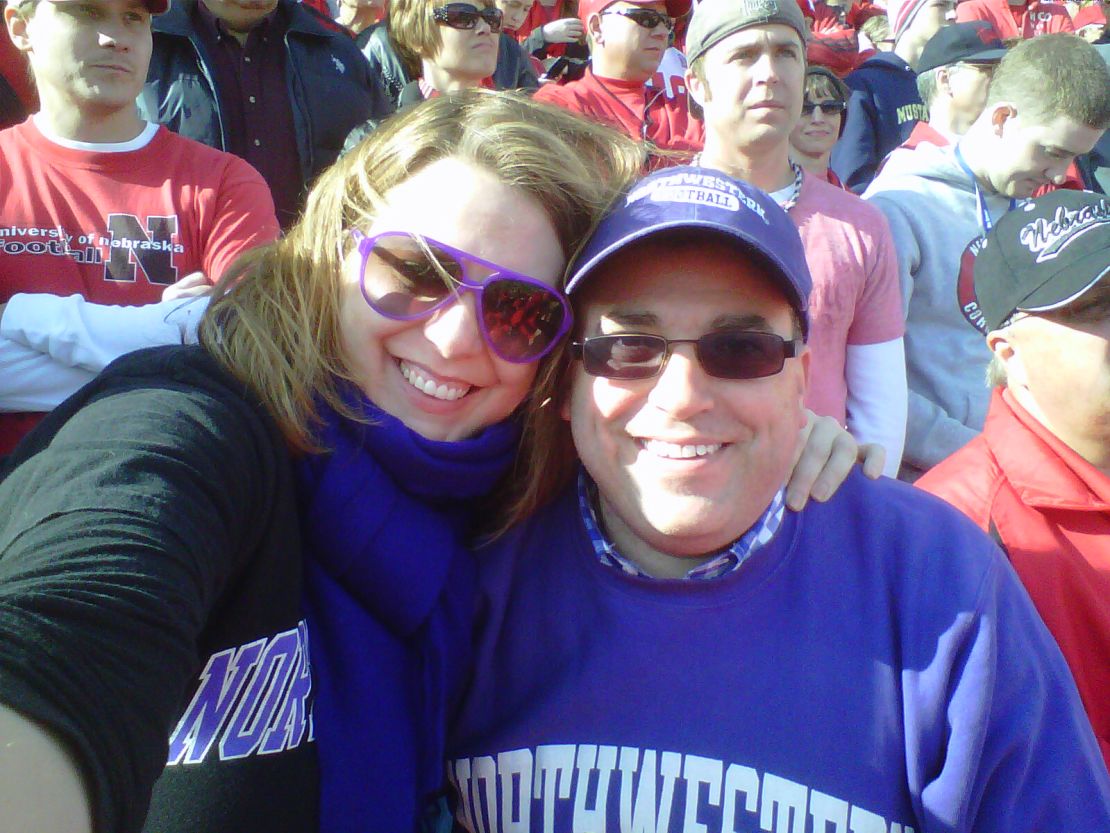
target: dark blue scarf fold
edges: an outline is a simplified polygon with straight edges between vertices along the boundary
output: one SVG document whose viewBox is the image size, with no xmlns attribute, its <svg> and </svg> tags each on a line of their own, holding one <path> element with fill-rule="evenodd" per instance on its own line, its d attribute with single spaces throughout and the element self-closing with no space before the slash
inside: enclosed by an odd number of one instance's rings
<svg viewBox="0 0 1110 833">
<path fill-rule="evenodd" d="M 514 420 L 497 424 L 471 439 L 452 443 L 426 440 L 358 394 L 348 393 L 347 401 L 373 424 L 354 423 L 322 405 L 319 440 L 329 453 L 307 457 L 297 466 L 305 547 L 305 596 L 314 689 L 313 729 L 320 761 L 321 831 L 407 831 L 413 827 L 422 797 L 441 780 L 446 705 L 467 671 L 474 584 L 473 567 L 465 539 L 473 500 L 489 492 L 514 461 L 520 431 Z"/>
</svg>

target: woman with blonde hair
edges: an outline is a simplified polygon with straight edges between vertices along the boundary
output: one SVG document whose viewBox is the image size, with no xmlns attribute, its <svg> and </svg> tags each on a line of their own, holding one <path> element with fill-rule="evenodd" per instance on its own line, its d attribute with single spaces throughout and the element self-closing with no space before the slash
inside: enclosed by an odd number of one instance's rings
<svg viewBox="0 0 1110 833">
<path fill-rule="evenodd" d="M 471 588 L 464 538 L 473 503 L 513 468 L 519 430 L 512 416 L 571 321 L 560 287 L 566 261 L 642 160 L 631 144 L 606 129 L 519 97 L 475 93 L 438 99 L 395 119 L 320 177 L 301 221 L 284 240 L 248 254 L 229 272 L 201 325 L 200 346 L 159 348 L 125 356 L 48 418 L 12 456 L 0 487 L 0 747 L 19 750 L 19 766 L 8 769 L 0 752 L 0 800 L 9 829 L 52 830 L 63 817 L 76 829 L 186 831 L 412 830 L 422 794 L 440 780 L 445 706 L 467 666 Z"/>
<path fill-rule="evenodd" d="M 543 455 L 518 447 L 520 406 L 546 387 L 571 313 L 561 289 L 565 266 L 611 201 L 641 170 L 641 152 L 609 129 L 514 95 L 473 92 L 438 98 L 393 119 L 320 178 L 301 219 L 285 239 L 244 256 L 219 285 L 195 346 L 156 348 L 125 356 L 47 418 L 11 456 L 0 485 L 0 800 L 7 829 L 181 832 L 412 830 L 424 797 L 441 783 L 446 714 L 469 669 L 474 567 L 466 547 L 474 529 L 502 527 L 534 509 L 537 494 L 527 491 L 485 513 L 477 501 L 499 485 L 513 497 Z"/>
<path fill-rule="evenodd" d="M 375 30 L 364 50 L 373 71 L 380 74 L 387 92 L 398 107 L 405 107 L 433 96 L 470 88 L 483 87 L 491 89 L 536 89 L 540 84 L 529 57 L 513 37 L 502 30 L 503 16 L 492 0 L 391 0 L 386 25 Z"/>
</svg>

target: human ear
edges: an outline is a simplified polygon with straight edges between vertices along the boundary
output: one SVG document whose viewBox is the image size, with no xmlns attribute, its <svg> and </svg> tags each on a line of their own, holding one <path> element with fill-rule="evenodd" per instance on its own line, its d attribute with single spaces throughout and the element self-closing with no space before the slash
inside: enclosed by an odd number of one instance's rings
<svg viewBox="0 0 1110 833">
<path fill-rule="evenodd" d="M 587 20 L 586 27 L 590 40 L 599 45 L 604 45 L 604 40 L 601 31 L 601 14 L 591 14 Z"/>
<path fill-rule="evenodd" d="M 570 403 L 571 393 L 563 393 L 559 398 L 559 414 L 562 419 L 567 422 L 570 422 L 571 416 L 571 410 Z"/>
<path fill-rule="evenodd" d="M 1023 364 L 1021 360 L 1020 353 L 1011 328 L 1005 327 L 998 330 L 991 331 L 987 336 L 987 345 L 993 355 L 1002 365 L 1006 372 L 1007 386 L 1018 387 L 1025 385 L 1025 377 Z"/>
<path fill-rule="evenodd" d="M 698 76 L 690 70 L 688 68 L 684 75 L 684 80 L 688 96 L 694 100 L 698 105 L 704 108 L 708 96 L 706 95 L 707 89 Z"/>
<path fill-rule="evenodd" d="M 1003 102 L 999 102 L 991 106 L 990 120 L 993 132 L 996 136 L 1001 137 L 1007 122 L 1018 117 L 1017 109 L 1011 104 Z"/>
<path fill-rule="evenodd" d="M 937 68 L 936 75 L 936 86 L 939 91 L 943 91 L 948 97 L 951 97 L 951 92 L 950 77 L 948 67 Z"/>
<path fill-rule="evenodd" d="M 31 48 L 30 39 L 27 32 L 29 19 L 24 18 L 17 9 L 10 5 L 4 8 L 4 20 L 12 43 L 22 52 L 30 52 Z"/>
</svg>

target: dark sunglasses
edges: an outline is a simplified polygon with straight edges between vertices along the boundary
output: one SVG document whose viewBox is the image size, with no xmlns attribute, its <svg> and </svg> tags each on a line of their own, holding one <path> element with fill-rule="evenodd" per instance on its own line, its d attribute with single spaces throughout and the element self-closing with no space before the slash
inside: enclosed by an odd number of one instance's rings
<svg viewBox="0 0 1110 833">
<path fill-rule="evenodd" d="M 509 362 L 524 363 L 537 361 L 552 350 L 571 326 L 572 312 L 566 298 L 552 287 L 536 279 L 507 269 L 431 239 L 403 232 L 385 232 L 369 237 L 356 230 L 351 230 L 361 257 L 360 284 L 363 297 L 374 311 L 392 320 L 411 320 L 423 318 L 459 300 L 460 291 L 474 292 L 478 298 L 479 325 L 483 338 L 497 356 Z"/>
<path fill-rule="evenodd" d="M 819 109 L 824 115 L 839 115 L 844 113 L 847 107 L 847 101 L 827 100 L 817 102 L 805 101 L 802 106 L 802 114 L 807 116 L 812 115 L 815 109 Z"/>
<path fill-rule="evenodd" d="M 499 9 L 491 7 L 480 9 L 468 3 L 450 3 L 445 6 L 434 8 L 433 13 L 434 20 L 455 29 L 468 30 L 476 28 L 480 19 L 487 23 L 492 33 L 500 32 L 502 25 L 503 14 Z"/>
<path fill-rule="evenodd" d="M 626 17 L 641 26 L 648 29 L 654 29 L 662 24 L 669 31 L 674 30 L 675 20 L 666 14 L 651 9 L 631 9 L 623 8 L 619 9 L 606 10 L 600 14 L 605 15 L 618 15 Z"/>
<path fill-rule="evenodd" d="M 668 339 L 663 336 L 633 333 L 593 336 L 571 344 L 573 358 L 582 360 L 584 369 L 589 375 L 624 380 L 650 379 L 662 372 L 675 344 L 691 343 L 695 345 L 695 353 L 701 366 L 708 375 L 718 378 L 737 380 L 767 377 L 782 372 L 786 358 L 798 357 L 805 345 L 800 340 L 788 341 L 775 334 L 737 329 L 727 329 L 712 332 L 695 339 Z"/>
</svg>

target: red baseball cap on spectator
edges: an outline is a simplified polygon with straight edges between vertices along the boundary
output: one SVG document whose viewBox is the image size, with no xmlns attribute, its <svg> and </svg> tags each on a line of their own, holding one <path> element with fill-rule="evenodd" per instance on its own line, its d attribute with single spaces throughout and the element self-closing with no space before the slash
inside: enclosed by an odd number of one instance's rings
<svg viewBox="0 0 1110 833">
<path fill-rule="evenodd" d="M 579 18 L 585 25 L 591 15 L 598 13 L 619 0 L 580 0 L 578 11 Z M 692 0 L 666 0 L 666 12 L 670 17 L 677 18 L 687 13 L 691 8 Z M 625 1 L 635 5 L 647 5 L 658 0 L 627 0 Z"/>
<path fill-rule="evenodd" d="M 814 38 L 806 44 L 807 62 L 811 65 L 825 67 L 841 78 L 854 71 L 867 56 L 860 52 L 857 33 L 852 28 Z"/>
<path fill-rule="evenodd" d="M 1076 31 L 1090 25 L 1106 25 L 1107 21 L 1106 17 L 1099 3 L 1092 3 L 1082 7 L 1078 10 L 1073 18 L 1073 26 Z"/>
</svg>

